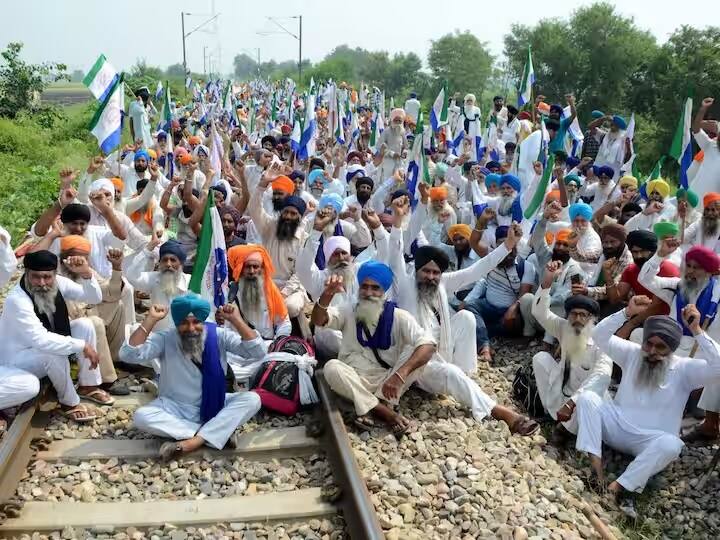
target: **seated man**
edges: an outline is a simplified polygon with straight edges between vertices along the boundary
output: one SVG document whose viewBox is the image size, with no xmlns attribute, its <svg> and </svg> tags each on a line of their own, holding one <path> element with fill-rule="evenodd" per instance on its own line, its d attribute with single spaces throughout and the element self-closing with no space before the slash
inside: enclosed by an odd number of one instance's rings
<svg viewBox="0 0 720 540">
<path fill-rule="evenodd" d="M 627 221 L 624 226 L 628 232 L 636 230 L 650 230 L 655 224 L 661 220 L 670 218 L 674 212 L 674 208 L 665 202 L 670 192 L 670 187 L 665 180 L 658 178 L 648 182 L 646 186 L 646 190 L 648 194 L 648 202 L 642 212 L 636 215 Z"/>
<path fill-rule="evenodd" d="M 90 304 L 99 304 L 102 299 L 101 289 L 85 258 L 70 257 L 64 263 L 82 278 L 79 284 L 57 274 L 58 257 L 45 249 L 27 254 L 24 259 L 25 272 L 20 281 L 8 294 L 0 320 L 0 362 L 3 366 L 18 368 L 41 378 L 48 376 L 58 395 L 58 400 L 65 416 L 78 422 L 87 422 L 95 419 L 95 415 L 79 403 L 81 397 L 89 397 L 104 404 L 111 404 L 114 400 L 100 388 L 101 376 L 98 366 L 99 359 L 95 347 L 96 336 L 92 323 L 86 319 L 69 320 L 66 300 L 84 301 Z M 77 392 L 71 378 L 69 361 L 71 357 L 77 360 L 79 367 Z"/>
<path fill-rule="evenodd" d="M 166 460 L 177 454 L 191 452 L 206 444 L 212 448 L 223 449 L 237 427 L 245 423 L 261 409 L 260 397 L 252 392 L 225 394 L 225 375 L 227 368 L 227 354 L 232 353 L 245 358 L 260 359 L 265 355 L 260 335 L 243 320 L 235 306 L 229 305 L 221 307 L 224 320 L 233 325 L 237 333 L 217 327 L 215 323 L 205 322 L 211 311 L 210 303 L 198 296 L 188 293 L 173 300 L 169 309 L 174 326 L 154 333 L 155 325 L 169 313 L 166 306 L 152 305 L 142 324 L 136 329 L 121 349 L 120 355 L 123 362 L 152 366 L 153 359 L 159 359 L 162 371 L 158 399 L 136 410 L 133 419 L 136 428 L 154 435 L 171 438 L 178 442 L 166 442 L 160 447 L 159 456 Z"/>
<path fill-rule="evenodd" d="M 558 429 L 562 427 L 572 433 L 577 435 L 578 425 L 577 417 L 574 413 L 578 396 L 585 391 L 593 392 L 605 400 L 612 372 L 612 361 L 595 347 L 592 338 L 592 333 L 599 310 L 599 305 L 595 300 L 581 295 L 569 296 L 565 301 L 566 319 L 557 316 L 550 309 L 550 286 L 562 270 L 562 264 L 558 261 L 553 261 L 547 264 L 540 288 L 536 294 L 532 309 L 535 319 L 544 327 L 546 331 L 560 342 L 560 358 L 556 359 L 549 352 L 539 352 L 533 358 L 533 370 L 540 398 L 547 413 L 559 422 Z"/>
<path fill-rule="evenodd" d="M 720 237 L 720 193 L 710 192 L 703 197 L 703 209 L 701 218 L 693 223 L 686 223 L 686 228 L 684 234 L 684 243 L 689 246 L 698 245 L 702 245 L 716 251 Z"/>
<path fill-rule="evenodd" d="M 661 471 L 678 457 L 683 447 L 683 442 L 678 436 L 685 405 L 692 390 L 705 384 L 720 382 L 720 346 L 700 328 L 700 314 L 694 305 L 688 304 L 682 311 L 682 322 L 696 338 L 704 360 L 675 355 L 684 331 L 673 318 L 661 315 L 649 317 L 644 323 L 642 346 L 613 335 L 627 319 L 645 309 L 651 302 L 648 297 L 634 296 L 627 308 L 608 317 L 596 326 L 593 335 L 594 343 L 624 371 L 615 399 L 603 401 L 595 392 L 584 392 L 575 403 L 579 423 L 576 449 L 588 453 L 595 478 L 602 485 L 605 481 L 602 465 L 602 443 L 635 457 L 626 470 L 606 488 L 618 500 L 621 510 L 632 516 L 637 516 L 631 496 L 633 492 L 642 492 L 649 478 Z"/>
<path fill-rule="evenodd" d="M 572 224 L 572 231 L 568 239 L 571 257 L 579 263 L 583 271 L 586 275 L 590 275 L 595 267 L 595 263 L 599 260 L 602 253 L 602 244 L 599 236 L 595 231 L 590 222 L 593 215 L 592 208 L 586 203 L 579 202 L 571 205 L 568 210 L 569 217 Z"/>
</svg>

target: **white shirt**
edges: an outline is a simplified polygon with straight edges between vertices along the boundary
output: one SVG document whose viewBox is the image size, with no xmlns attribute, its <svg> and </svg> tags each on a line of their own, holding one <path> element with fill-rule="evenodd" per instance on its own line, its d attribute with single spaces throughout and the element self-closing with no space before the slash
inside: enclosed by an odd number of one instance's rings
<svg viewBox="0 0 720 540">
<path fill-rule="evenodd" d="M 711 139 L 702 129 L 693 135 L 698 145 L 704 153 L 703 161 L 699 167 L 690 187 L 697 195 L 700 200 L 709 192 L 714 192 L 718 191 L 718 179 L 720 176 L 720 148 L 718 148 L 717 140 Z"/>
<path fill-rule="evenodd" d="M 17 260 L 11 245 L 11 238 L 9 232 L 0 225 L 0 287 L 4 287 L 11 278 L 17 267 Z"/>
</svg>

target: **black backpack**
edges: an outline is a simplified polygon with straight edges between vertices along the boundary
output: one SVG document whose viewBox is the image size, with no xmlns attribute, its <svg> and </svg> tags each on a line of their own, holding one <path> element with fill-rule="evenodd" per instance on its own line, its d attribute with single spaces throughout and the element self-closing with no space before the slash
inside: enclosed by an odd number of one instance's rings
<svg viewBox="0 0 720 540">
<path fill-rule="evenodd" d="M 532 365 L 528 364 L 526 365 L 521 365 L 518 369 L 512 384 L 512 391 L 514 399 L 519 402 L 530 416 L 537 418 L 542 418 L 547 415 L 539 395 L 537 388 Z"/>
</svg>

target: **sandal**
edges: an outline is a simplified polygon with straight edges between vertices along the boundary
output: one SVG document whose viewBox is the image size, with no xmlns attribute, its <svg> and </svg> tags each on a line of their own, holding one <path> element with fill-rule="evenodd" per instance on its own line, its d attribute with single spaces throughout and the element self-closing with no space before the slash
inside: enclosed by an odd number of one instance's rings
<svg viewBox="0 0 720 540">
<path fill-rule="evenodd" d="M 412 422 L 403 416 L 398 415 L 398 420 L 393 423 L 387 425 L 393 435 L 399 440 L 409 431 L 410 431 L 413 426 Z"/>
<path fill-rule="evenodd" d="M 535 421 L 525 416 L 521 416 L 510 426 L 510 430 L 512 434 L 518 434 L 522 436 L 530 436 L 537 432 L 540 429 L 540 425 Z"/>
<path fill-rule="evenodd" d="M 111 383 L 105 383 L 101 385 L 101 389 L 114 396 L 125 396 L 130 395 L 130 391 L 126 384 L 118 380 Z"/>
<path fill-rule="evenodd" d="M 682 441 L 687 444 L 698 443 L 698 445 L 709 445 L 717 441 L 719 437 L 717 433 L 711 434 L 702 429 L 698 426 L 681 436 Z"/>
<path fill-rule="evenodd" d="M 79 397 L 82 399 L 88 400 L 103 406 L 108 406 L 113 404 L 115 400 L 108 393 L 103 390 L 99 388 L 96 388 L 86 394 L 78 392 Z"/>
<path fill-rule="evenodd" d="M 356 417 L 353 421 L 354 425 L 358 428 L 363 431 L 369 431 L 373 429 L 377 426 L 373 418 L 368 415 L 363 415 Z"/>
<path fill-rule="evenodd" d="M 179 442 L 171 441 L 162 444 L 159 450 L 158 455 L 163 461 L 167 461 L 177 454 L 182 452 L 182 447 Z"/>
<path fill-rule="evenodd" d="M 73 420 L 77 423 L 87 423 L 95 420 L 98 417 L 94 414 L 90 413 L 88 409 L 82 404 L 79 404 L 71 408 L 62 411 L 63 416 L 69 419 Z"/>
</svg>

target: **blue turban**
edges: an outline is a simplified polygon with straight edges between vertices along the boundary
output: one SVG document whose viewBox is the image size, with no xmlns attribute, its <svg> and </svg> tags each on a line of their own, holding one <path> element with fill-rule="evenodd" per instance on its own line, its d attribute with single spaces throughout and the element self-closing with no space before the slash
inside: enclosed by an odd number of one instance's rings
<svg viewBox="0 0 720 540">
<path fill-rule="evenodd" d="M 501 179 L 501 175 L 495 173 L 491 173 L 485 176 L 485 184 L 488 188 L 491 184 L 493 184 L 499 185 Z"/>
<path fill-rule="evenodd" d="M 605 175 L 611 178 L 614 176 L 614 169 L 610 167 L 605 165 L 606 166 L 593 166 L 593 173 L 597 176 Z"/>
<path fill-rule="evenodd" d="M 168 254 L 174 255 L 179 259 L 181 263 L 184 263 L 186 259 L 186 255 L 183 249 L 181 244 L 175 240 L 171 239 L 161 245 L 159 250 L 160 258 Z"/>
<path fill-rule="evenodd" d="M 568 184 L 573 183 L 579 188 L 582 186 L 583 182 L 581 178 L 576 174 L 570 174 L 564 177 L 565 186 L 566 185 L 570 185 Z"/>
<path fill-rule="evenodd" d="M 327 193 L 320 198 L 318 205 L 318 209 L 322 209 L 330 205 L 336 212 L 338 214 L 341 212 L 344 202 L 343 198 L 339 194 L 335 193 Z"/>
<path fill-rule="evenodd" d="M 410 192 L 406 189 L 404 187 L 393 192 L 390 197 L 390 200 L 393 201 L 401 197 L 405 196 L 410 197 Z"/>
<path fill-rule="evenodd" d="M 224 198 L 224 200 L 227 200 L 227 191 L 226 187 L 222 184 L 218 184 L 210 187 L 212 188 L 209 189 L 217 191 L 223 194 Z"/>
<path fill-rule="evenodd" d="M 497 161 L 495 161 L 494 160 L 486 163 L 487 170 L 488 169 L 499 169 L 501 168 L 501 164 Z"/>
<path fill-rule="evenodd" d="M 444 178 L 448 168 L 448 164 L 441 162 L 440 162 L 436 164 L 435 171 L 435 175 L 439 178 Z"/>
<path fill-rule="evenodd" d="M 180 324 L 187 316 L 192 315 L 203 322 L 210 316 L 211 309 L 210 303 L 200 296 L 193 293 L 189 293 L 173 299 L 170 306 L 170 310 L 172 318 L 176 326 Z"/>
<path fill-rule="evenodd" d="M 159 130 L 156 136 L 158 140 L 165 139 L 167 139 L 167 134 L 165 131 L 161 130 Z"/>
<path fill-rule="evenodd" d="M 588 221 L 592 219 L 593 212 L 592 208 L 588 203 L 573 203 L 569 208 L 569 216 L 572 221 L 579 216 L 584 218 Z"/>
<path fill-rule="evenodd" d="M 566 160 L 566 165 L 571 168 L 573 168 L 579 165 L 580 163 L 580 159 L 574 156 L 568 156 Z"/>
<path fill-rule="evenodd" d="M 602 118 L 605 116 L 604 112 L 603 112 L 599 110 L 594 110 L 591 112 L 591 116 L 593 119 L 597 119 Z"/>
<path fill-rule="evenodd" d="M 493 174 L 490 170 L 485 167 L 480 166 L 480 173 L 481 173 L 486 176 Z M 475 164 L 474 162 L 473 164 Z"/>
<path fill-rule="evenodd" d="M 614 115 L 612 119 L 612 123 L 618 127 L 619 129 L 623 130 L 627 129 L 627 123 L 624 118 L 618 115 Z"/>
<path fill-rule="evenodd" d="M 519 178 L 511 174 L 505 174 L 501 176 L 499 184 L 501 187 L 506 184 L 509 185 L 518 193 L 521 191 L 521 184 Z"/>
<path fill-rule="evenodd" d="M 496 242 L 498 242 L 502 239 L 508 238 L 507 237 L 509 233 L 509 226 L 498 226 L 495 230 L 495 238 Z"/>
<path fill-rule="evenodd" d="M 550 106 L 549 111 L 551 112 L 556 111 L 561 117 L 563 114 L 563 108 L 561 105 L 557 104 L 554 104 Z"/>
<path fill-rule="evenodd" d="M 141 149 L 141 150 L 136 151 L 134 155 L 134 161 L 136 161 L 141 158 L 144 158 L 149 164 L 150 160 L 150 157 L 148 153 L 145 149 Z"/>
<path fill-rule="evenodd" d="M 357 276 L 358 284 L 361 284 L 368 278 L 376 282 L 382 287 L 384 291 L 388 291 L 393 283 L 393 272 L 389 266 L 376 260 L 368 260 L 359 267 Z"/>
<path fill-rule="evenodd" d="M 306 210 L 306 204 L 303 199 L 297 196 L 292 195 L 287 197 L 283 200 L 283 204 L 282 208 L 292 207 L 296 208 L 298 212 L 302 215 L 304 215 Z"/>
<path fill-rule="evenodd" d="M 307 183 L 310 187 L 314 183 L 319 179 L 324 183 L 326 182 L 324 178 L 324 170 L 320 169 L 315 169 L 310 171 L 307 177 Z"/>
</svg>

